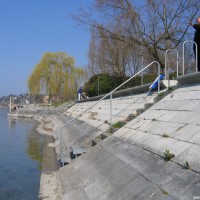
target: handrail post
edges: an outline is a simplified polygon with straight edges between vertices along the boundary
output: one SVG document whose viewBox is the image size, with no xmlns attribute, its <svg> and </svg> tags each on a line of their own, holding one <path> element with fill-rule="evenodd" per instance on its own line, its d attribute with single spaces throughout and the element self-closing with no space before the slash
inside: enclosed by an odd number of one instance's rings
<svg viewBox="0 0 200 200">
<path fill-rule="evenodd" d="M 176 60 L 177 66 L 176 65 L 177 69 L 177 78 L 178 76 L 178 72 L 179 60 L 178 62 L 179 58 L 178 51 L 175 49 L 168 49 L 165 53 L 165 79 L 166 81 L 168 77 L 168 87 L 167 85 L 168 89 L 170 87 L 169 72 L 168 62 L 168 58 L 167 55 L 168 57 L 168 52 L 171 51 L 175 51 L 177 55 L 176 59 L 177 58 Z"/>
<path fill-rule="evenodd" d="M 160 92 L 160 64 L 161 63 L 157 62 L 158 68 L 158 95 Z"/>
<path fill-rule="evenodd" d="M 167 63 L 168 59 L 167 54 L 169 50 L 168 49 L 165 53 L 165 79 L 166 81 L 168 77 L 168 89 L 169 87 L 169 74 L 168 61 Z"/>
<path fill-rule="evenodd" d="M 183 44 L 183 65 L 182 69 L 183 69 L 182 75 L 186 74 L 185 73 L 185 44 L 188 43 L 193 43 L 195 45 L 196 55 L 195 62 L 196 60 L 196 72 L 198 72 L 198 67 L 197 63 L 198 61 L 197 56 L 198 58 L 198 52 L 197 43 L 193 41 L 184 41 Z"/>
<path fill-rule="evenodd" d="M 62 136 L 62 132 L 65 126 L 63 126 L 60 132 L 60 159 L 62 160 L 63 146 Z M 62 164 L 63 167 L 64 165 L 64 163 L 60 163 Z"/>
<path fill-rule="evenodd" d="M 144 74 L 143 70 L 144 66 L 144 58 L 142 54 L 142 61 L 141 59 L 142 67 L 142 72 L 141 81 L 141 85 L 145 84 L 144 83 Z"/>
<path fill-rule="evenodd" d="M 177 50 L 176 49 L 177 55 L 177 78 L 179 75 L 179 55 Z"/>
<path fill-rule="evenodd" d="M 110 93 L 110 129 L 112 133 L 112 93 Z"/>
</svg>

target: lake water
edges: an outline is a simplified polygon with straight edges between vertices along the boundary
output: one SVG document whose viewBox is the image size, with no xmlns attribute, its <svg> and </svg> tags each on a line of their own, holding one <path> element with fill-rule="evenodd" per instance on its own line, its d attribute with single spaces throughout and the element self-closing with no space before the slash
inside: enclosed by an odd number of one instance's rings
<svg viewBox="0 0 200 200">
<path fill-rule="evenodd" d="M 11 119 L 7 117 L 8 109 L 0 108 L 0 200 L 38 200 L 40 179 L 42 156 L 44 140 L 45 138 L 34 130 L 37 125 L 37 123 L 32 120 L 24 119 Z"/>
</svg>

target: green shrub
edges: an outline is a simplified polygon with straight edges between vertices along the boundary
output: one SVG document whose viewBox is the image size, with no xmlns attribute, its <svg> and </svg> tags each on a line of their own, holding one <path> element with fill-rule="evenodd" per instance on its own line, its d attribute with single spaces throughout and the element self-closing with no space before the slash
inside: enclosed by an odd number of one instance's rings
<svg viewBox="0 0 200 200">
<path fill-rule="evenodd" d="M 124 77 L 119 77 L 107 74 L 97 74 L 93 76 L 92 76 L 88 82 L 84 84 L 83 90 L 89 97 L 93 97 L 98 95 L 98 91 L 99 93 L 99 95 L 106 94 L 110 92 L 124 82 L 130 78 L 130 76 Z M 121 90 L 137 86 L 141 85 L 141 76 L 136 76 L 126 84 L 120 88 L 118 89 Z M 154 81 L 157 76 L 157 74 L 151 75 L 153 74 L 145 74 L 143 77 L 143 82 L 144 84 L 151 83 Z M 98 89 L 98 82 L 99 84 L 99 92 Z"/>
<path fill-rule="evenodd" d="M 92 76 L 88 82 L 87 82 L 83 88 L 83 90 L 89 97 L 93 97 L 98 95 L 98 91 L 99 93 L 99 95 L 105 94 L 110 92 L 122 83 L 122 78 L 113 76 L 111 76 L 108 74 L 98 74 L 93 76 Z M 99 83 L 99 92 L 98 89 L 98 81 Z"/>
</svg>

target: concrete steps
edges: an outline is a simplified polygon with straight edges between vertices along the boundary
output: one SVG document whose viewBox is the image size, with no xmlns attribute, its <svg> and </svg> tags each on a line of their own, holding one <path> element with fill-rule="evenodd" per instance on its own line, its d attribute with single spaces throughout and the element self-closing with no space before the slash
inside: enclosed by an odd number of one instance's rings
<svg viewBox="0 0 200 200">
<path fill-rule="evenodd" d="M 199 137 L 200 129 L 200 81 L 194 84 L 181 86 L 177 89 L 171 91 L 165 96 L 160 95 L 154 98 L 155 102 L 147 102 L 143 103 L 143 107 L 138 108 L 138 117 L 134 114 L 129 122 L 112 134 L 108 134 L 102 133 L 92 139 L 96 144 L 91 148 L 78 159 L 76 163 L 72 162 L 59 170 L 61 182 L 62 182 L 63 200 L 73 199 L 82 200 L 90 199 L 91 200 L 97 200 L 110 199 L 108 200 L 123 199 L 129 200 L 136 199 L 141 200 L 146 199 L 161 200 L 186 200 L 200 197 L 200 159 L 199 155 L 200 147 Z M 164 153 L 167 149 L 176 156 L 167 162 L 164 156 Z M 188 161 L 190 169 L 184 167 Z M 98 113 L 98 109 L 91 111 Z M 88 123 L 89 121 L 85 115 L 85 119 Z M 124 120 L 128 117 L 124 115 Z M 102 118 L 102 109 L 100 115 Z"/>
<path fill-rule="evenodd" d="M 80 143 L 83 145 L 81 146 L 77 146 L 77 144 L 70 147 L 70 151 L 65 151 L 61 156 L 61 160 L 62 166 L 66 165 L 72 162 L 74 158 L 75 159 L 76 159 L 87 152 L 89 149 L 95 146 L 100 143 L 105 139 L 111 135 L 111 133 L 101 133 L 103 134 L 99 134 L 97 137 L 90 140 L 85 143 Z"/>
<path fill-rule="evenodd" d="M 89 113 L 85 113 L 80 117 L 81 121 L 80 120 L 76 120 L 66 128 L 66 132 L 64 129 L 62 134 L 63 139 L 64 147 L 69 149 L 74 146 L 81 148 L 82 147 L 89 149 L 98 144 L 103 140 L 111 135 L 109 132 L 113 133 L 119 129 L 114 127 L 110 130 L 110 126 L 105 118 L 106 114 L 109 118 L 109 112 L 105 113 L 106 108 L 109 108 L 109 104 L 106 99 L 99 105 L 91 111 Z M 141 94 L 131 97 L 120 98 L 115 100 L 118 106 L 114 108 L 120 111 L 119 106 L 125 110 L 119 114 L 121 116 L 114 116 L 112 121 L 118 122 L 125 119 L 127 124 L 128 122 L 142 113 L 147 109 L 151 107 L 154 103 L 158 101 L 157 95 L 151 96 L 149 97 L 144 94 Z M 76 106 L 76 105 L 67 110 L 66 116 L 64 115 L 60 118 L 64 121 L 70 121 L 72 116 L 76 109 L 76 115 L 78 114 L 77 110 L 79 108 L 79 113 L 91 104 L 85 105 L 78 104 L 78 108 Z M 71 162 L 69 155 L 63 155 L 60 161 L 66 164 Z M 133 98 L 137 104 L 132 105 Z M 93 119 L 98 116 L 102 120 L 97 119 Z M 74 154 L 71 152 L 71 160 L 72 158 Z M 133 107 L 134 111 L 130 109 Z M 91 121 L 91 116 L 92 118 L 92 124 Z M 83 154 L 82 152 L 79 156 Z M 104 122 L 101 121 L 104 119 Z"/>
</svg>

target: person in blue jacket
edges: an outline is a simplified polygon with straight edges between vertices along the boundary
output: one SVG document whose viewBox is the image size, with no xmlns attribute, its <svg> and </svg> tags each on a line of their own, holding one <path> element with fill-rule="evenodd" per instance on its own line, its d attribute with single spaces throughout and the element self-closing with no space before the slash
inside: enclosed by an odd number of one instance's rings
<svg viewBox="0 0 200 200">
<path fill-rule="evenodd" d="M 81 98 L 83 91 L 82 87 L 81 86 L 78 90 L 78 100 L 81 100 Z"/>
<path fill-rule="evenodd" d="M 160 74 L 160 76 L 156 78 L 154 82 L 153 82 L 149 88 L 152 89 L 156 89 L 156 88 L 158 85 L 158 80 L 160 80 L 160 81 L 164 79 L 165 75 L 164 74 Z"/>
<path fill-rule="evenodd" d="M 193 48 L 195 57 L 196 59 L 196 55 L 197 57 L 197 61 L 198 71 L 200 71 L 200 17 L 197 18 L 197 22 L 198 23 L 194 24 L 191 22 L 188 24 L 191 26 L 196 30 L 194 36 L 194 42 L 196 42 L 197 46 L 197 55 L 196 54 L 196 48 L 195 44 Z"/>
</svg>

